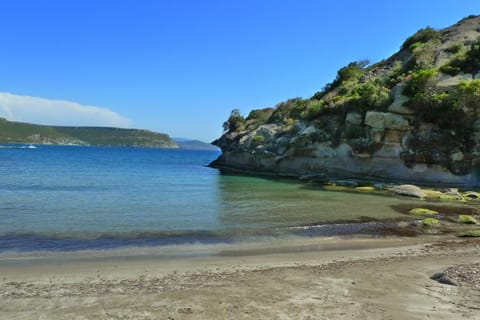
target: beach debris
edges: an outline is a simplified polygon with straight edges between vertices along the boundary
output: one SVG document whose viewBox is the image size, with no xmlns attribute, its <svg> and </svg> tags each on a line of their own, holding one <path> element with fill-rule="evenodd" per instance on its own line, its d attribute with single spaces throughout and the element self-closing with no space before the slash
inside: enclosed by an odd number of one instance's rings
<svg viewBox="0 0 480 320">
<path fill-rule="evenodd" d="M 192 308 L 188 307 L 183 307 L 185 308 L 180 308 L 176 311 L 178 311 L 178 313 L 183 314 L 192 314 L 193 312 Z"/>
<path fill-rule="evenodd" d="M 436 281 L 440 283 L 454 286 L 458 286 L 458 283 L 454 280 L 448 277 L 442 272 L 443 273 L 438 273 L 433 275 L 431 278 L 431 279 Z"/>
<path fill-rule="evenodd" d="M 478 221 L 473 217 L 469 215 L 460 215 L 458 219 L 458 220 L 460 223 L 471 224 L 478 224 Z"/>
<path fill-rule="evenodd" d="M 419 216 L 428 215 L 435 215 L 439 213 L 437 211 L 426 208 L 414 208 L 409 211 L 409 214 L 416 215 L 421 215 Z"/>
<path fill-rule="evenodd" d="M 431 277 L 431 279 L 439 282 L 439 283 L 456 286 L 471 286 L 475 287 L 480 288 L 480 263 L 476 263 L 474 264 L 466 264 L 454 266 L 448 268 L 444 271 L 436 274 Z"/>
</svg>

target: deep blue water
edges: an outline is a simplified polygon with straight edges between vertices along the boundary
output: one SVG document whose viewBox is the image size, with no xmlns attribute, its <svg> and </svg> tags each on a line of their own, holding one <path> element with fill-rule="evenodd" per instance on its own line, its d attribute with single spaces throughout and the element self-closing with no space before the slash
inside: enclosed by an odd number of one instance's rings
<svg viewBox="0 0 480 320">
<path fill-rule="evenodd" d="M 398 216 L 381 197 L 362 195 L 349 195 L 347 202 L 345 193 L 327 192 L 298 183 L 221 174 L 218 170 L 207 167 L 220 153 L 209 151 L 161 150 L 157 149 L 39 146 L 35 149 L 17 148 L 0 149 L 0 252 L 19 251 L 66 251 L 92 249 L 109 249 L 130 246 L 149 246 L 173 244 L 230 242 L 257 237 L 275 237 L 294 232 L 295 227 L 343 219 L 347 220 L 365 216 L 376 218 L 390 218 Z"/>
</svg>

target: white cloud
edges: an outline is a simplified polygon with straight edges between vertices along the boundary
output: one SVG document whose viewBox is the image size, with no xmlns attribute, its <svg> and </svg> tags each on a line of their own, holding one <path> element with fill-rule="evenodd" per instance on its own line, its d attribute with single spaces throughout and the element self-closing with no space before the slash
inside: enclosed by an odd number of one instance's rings
<svg viewBox="0 0 480 320">
<path fill-rule="evenodd" d="M 120 115 L 108 109 L 99 107 L 82 105 L 71 101 L 53 100 L 43 98 L 10 94 L 10 93 L 0 93 L 0 117 L 6 118 L 7 120 L 49 125 L 86 126 L 131 127 L 131 121 L 127 118 Z"/>
</svg>

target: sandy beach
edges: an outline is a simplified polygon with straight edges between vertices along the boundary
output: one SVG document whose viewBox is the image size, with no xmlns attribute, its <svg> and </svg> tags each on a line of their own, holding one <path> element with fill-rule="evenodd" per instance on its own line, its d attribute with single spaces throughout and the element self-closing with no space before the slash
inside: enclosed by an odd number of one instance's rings
<svg viewBox="0 0 480 320">
<path fill-rule="evenodd" d="M 3 256 L 0 260 L 0 319 L 479 319 L 480 309 L 480 240 L 438 240 L 410 238 L 308 239 L 288 244 L 282 243 L 260 246 L 248 245 L 219 250 L 214 256 L 196 257 L 162 258 L 148 251 L 141 255 L 84 255 L 76 253 L 42 256 Z M 451 267 L 470 274 L 462 279 L 461 271 L 455 281 L 456 285 L 442 284 L 430 278 L 434 275 Z"/>
</svg>

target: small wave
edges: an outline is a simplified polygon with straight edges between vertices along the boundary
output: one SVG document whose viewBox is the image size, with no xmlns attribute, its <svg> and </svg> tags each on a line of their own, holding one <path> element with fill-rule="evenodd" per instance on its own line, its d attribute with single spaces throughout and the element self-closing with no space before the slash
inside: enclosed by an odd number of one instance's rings
<svg viewBox="0 0 480 320">
<path fill-rule="evenodd" d="M 293 231 L 294 234 L 301 236 L 341 236 L 357 234 L 373 233 L 377 230 L 387 228 L 391 228 L 397 226 L 397 223 L 393 222 L 360 222 L 344 223 L 322 224 L 315 225 L 297 226 L 288 228 Z"/>
<path fill-rule="evenodd" d="M 0 236 L 0 252 L 22 252 L 45 251 L 72 251 L 95 250 L 103 250 L 116 249 L 124 247 L 141 247 L 192 244 L 207 244 L 228 243 L 232 240 L 214 233 L 206 231 L 197 231 L 193 232 L 175 232 L 171 233 L 161 232 L 113 233 L 98 234 L 88 233 L 66 234 L 37 234 L 33 233 L 25 234 L 7 234 Z"/>
<path fill-rule="evenodd" d="M 36 149 L 38 148 L 34 145 L 0 145 L 0 149 Z"/>
</svg>

